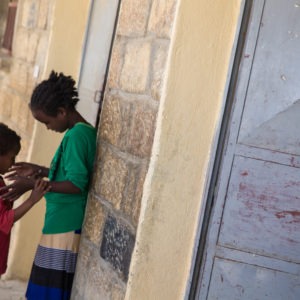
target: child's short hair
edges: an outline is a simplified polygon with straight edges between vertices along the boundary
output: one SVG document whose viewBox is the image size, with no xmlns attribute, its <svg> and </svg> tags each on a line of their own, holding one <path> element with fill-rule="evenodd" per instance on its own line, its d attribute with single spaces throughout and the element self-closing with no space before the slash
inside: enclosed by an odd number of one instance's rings
<svg viewBox="0 0 300 300">
<path fill-rule="evenodd" d="M 78 96 L 78 92 L 75 86 L 75 80 L 70 76 L 66 76 L 62 73 L 57 74 L 54 70 L 50 74 L 48 79 L 43 81 L 37 85 L 32 94 L 29 106 L 33 110 L 42 110 L 45 114 L 56 117 L 58 110 L 59 106 L 67 109 L 74 110 L 77 103 L 79 101 Z"/>
<path fill-rule="evenodd" d="M 17 135 L 15 131 L 11 129 L 6 125 L 5 124 L 0 122 L 0 155 L 4 155 L 13 150 L 16 149 L 19 151 L 21 147 L 21 142 L 20 144 L 21 138 L 19 135 Z"/>
</svg>

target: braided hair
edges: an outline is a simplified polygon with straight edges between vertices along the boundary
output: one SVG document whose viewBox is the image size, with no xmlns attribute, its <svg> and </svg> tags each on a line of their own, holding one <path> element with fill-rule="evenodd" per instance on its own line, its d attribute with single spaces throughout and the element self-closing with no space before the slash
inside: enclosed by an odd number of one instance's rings
<svg viewBox="0 0 300 300">
<path fill-rule="evenodd" d="M 69 110 L 75 110 L 76 105 L 79 100 L 78 96 L 78 92 L 75 86 L 75 80 L 70 76 L 66 76 L 62 73 L 58 73 L 52 70 L 48 79 L 43 81 L 38 85 L 37 85 L 32 94 L 29 106 L 31 110 L 39 110 L 43 111 L 47 115 L 55 117 L 58 112 L 58 108 L 62 107 Z"/>
<path fill-rule="evenodd" d="M 15 149 L 18 151 L 20 150 L 21 146 L 20 142 L 21 140 L 20 136 L 16 134 L 16 132 L 11 129 L 6 125 L 4 123 L 0 123 L 0 155 L 5 155 L 11 151 Z"/>
</svg>

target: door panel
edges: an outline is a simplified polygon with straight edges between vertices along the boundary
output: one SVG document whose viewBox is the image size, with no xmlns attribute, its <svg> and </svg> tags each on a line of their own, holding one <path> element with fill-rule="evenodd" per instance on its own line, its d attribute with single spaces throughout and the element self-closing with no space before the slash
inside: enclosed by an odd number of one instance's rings
<svg viewBox="0 0 300 300">
<path fill-rule="evenodd" d="M 296 1 L 270 0 L 265 1 L 264 12 L 260 22 L 260 26 L 255 45 L 254 57 L 249 53 L 244 53 L 244 58 L 250 60 L 253 58 L 251 73 L 247 90 L 247 95 L 245 101 L 245 107 L 239 135 L 239 142 L 253 145 L 247 140 L 251 137 L 254 142 L 253 130 L 256 136 L 257 132 L 260 127 L 270 125 L 272 119 L 276 120 L 276 116 L 291 107 L 300 97 L 300 74 L 299 70 L 300 36 L 300 9 Z"/>
<path fill-rule="evenodd" d="M 294 0 L 254 0 L 250 17 L 249 25 L 239 70 L 232 111 L 227 131 L 227 136 L 217 182 L 213 209 L 207 236 L 198 288 L 197 299 L 220 299 L 224 300 L 241 299 L 283 299 L 300 299 L 300 138 L 298 121 L 300 117 L 300 60 L 297 56 L 300 51 L 300 7 Z"/>
<path fill-rule="evenodd" d="M 246 136 L 240 138 L 240 142 L 244 144 L 267 149 L 279 151 L 285 153 L 300 155 L 300 139 L 299 130 L 300 100 L 295 98 L 293 103 L 292 103 L 284 110 L 277 113 L 269 119 L 261 123 L 262 124 L 257 123 L 257 127 L 252 129 Z M 268 104 L 276 106 L 276 102 L 272 102 Z M 250 109 L 249 106 L 247 107 L 248 111 Z"/>
<path fill-rule="evenodd" d="M 240 156 L 236 156 L 234 160 L 231 174 L 229 184 L 221 229 L 218 242 L 219 245 L 244 251 L 293 262 L 300 263 L 300 257 L 299 253 L 300 245 L 300 184 L 299 169 L 270 162 Z"/>
<path fill-rule="evenodd" d="M 214 267 L 212 275 L 212 281 L 214 282 L 215 288 L 210 290 L 208 297 L 210 299 L 217 299 L 222 300 L 226 299 L 235 300 L 243 299 L 262 300 L 266 299 L 279 300 L 285 299 L 288 300 L 299 300 L 300 288 L 299 277 L 294 275 L 282 272 L 240 263 L 236 262 L 231 262 L 221 259 L 215 258 Z"/>
<path fill-rule="evenodd" d="M 99 101 L 103 93 L 104 83 L 111 45 L 119 2 L 119 0 L 93 0 L 92 3 L 89 23 L 84 50 L 84 55 L 82 61 L 82 65 L 78 89 L 80 101 L 78 103 L 78 109 L 85 119 L 95 126 L 99 110 Z"/>
</svg>

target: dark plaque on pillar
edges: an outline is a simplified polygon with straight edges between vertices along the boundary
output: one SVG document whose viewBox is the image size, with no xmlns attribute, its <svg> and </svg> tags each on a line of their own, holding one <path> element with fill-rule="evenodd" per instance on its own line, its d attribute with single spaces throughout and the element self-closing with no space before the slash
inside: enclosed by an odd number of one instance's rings
<svg viewBox="0 0 300 300">
<path fill-rule="evenodd" d="M 129 231 L 127 227 L 114 217 L 108 216 L 105 223 L 102 242 L 100 252 L 101 257 L 107 261 L 118 271 L 123 275 L 125 280 L 127 280 L 131 259 L 133 249 L 135 240 L 134 235 Z"/>
</svg>

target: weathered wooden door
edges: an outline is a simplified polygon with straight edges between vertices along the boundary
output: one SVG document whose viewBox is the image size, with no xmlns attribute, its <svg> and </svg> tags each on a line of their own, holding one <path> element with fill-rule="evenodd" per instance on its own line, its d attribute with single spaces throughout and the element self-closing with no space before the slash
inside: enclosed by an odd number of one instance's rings
<svg viewBox="0 0 300 300">
<path fill-rule="evenodd" d="M 239 70 L 232 113 L 218 178 L 213 210 L 207 238 L 198 290 L 197 299 L 217 299 L 226 300 L 241 299 L 300 300 L 300 294 L 300 2 L 295 0 L 259 0 L 253 1 L 246 39 Z"/>
</svg>

